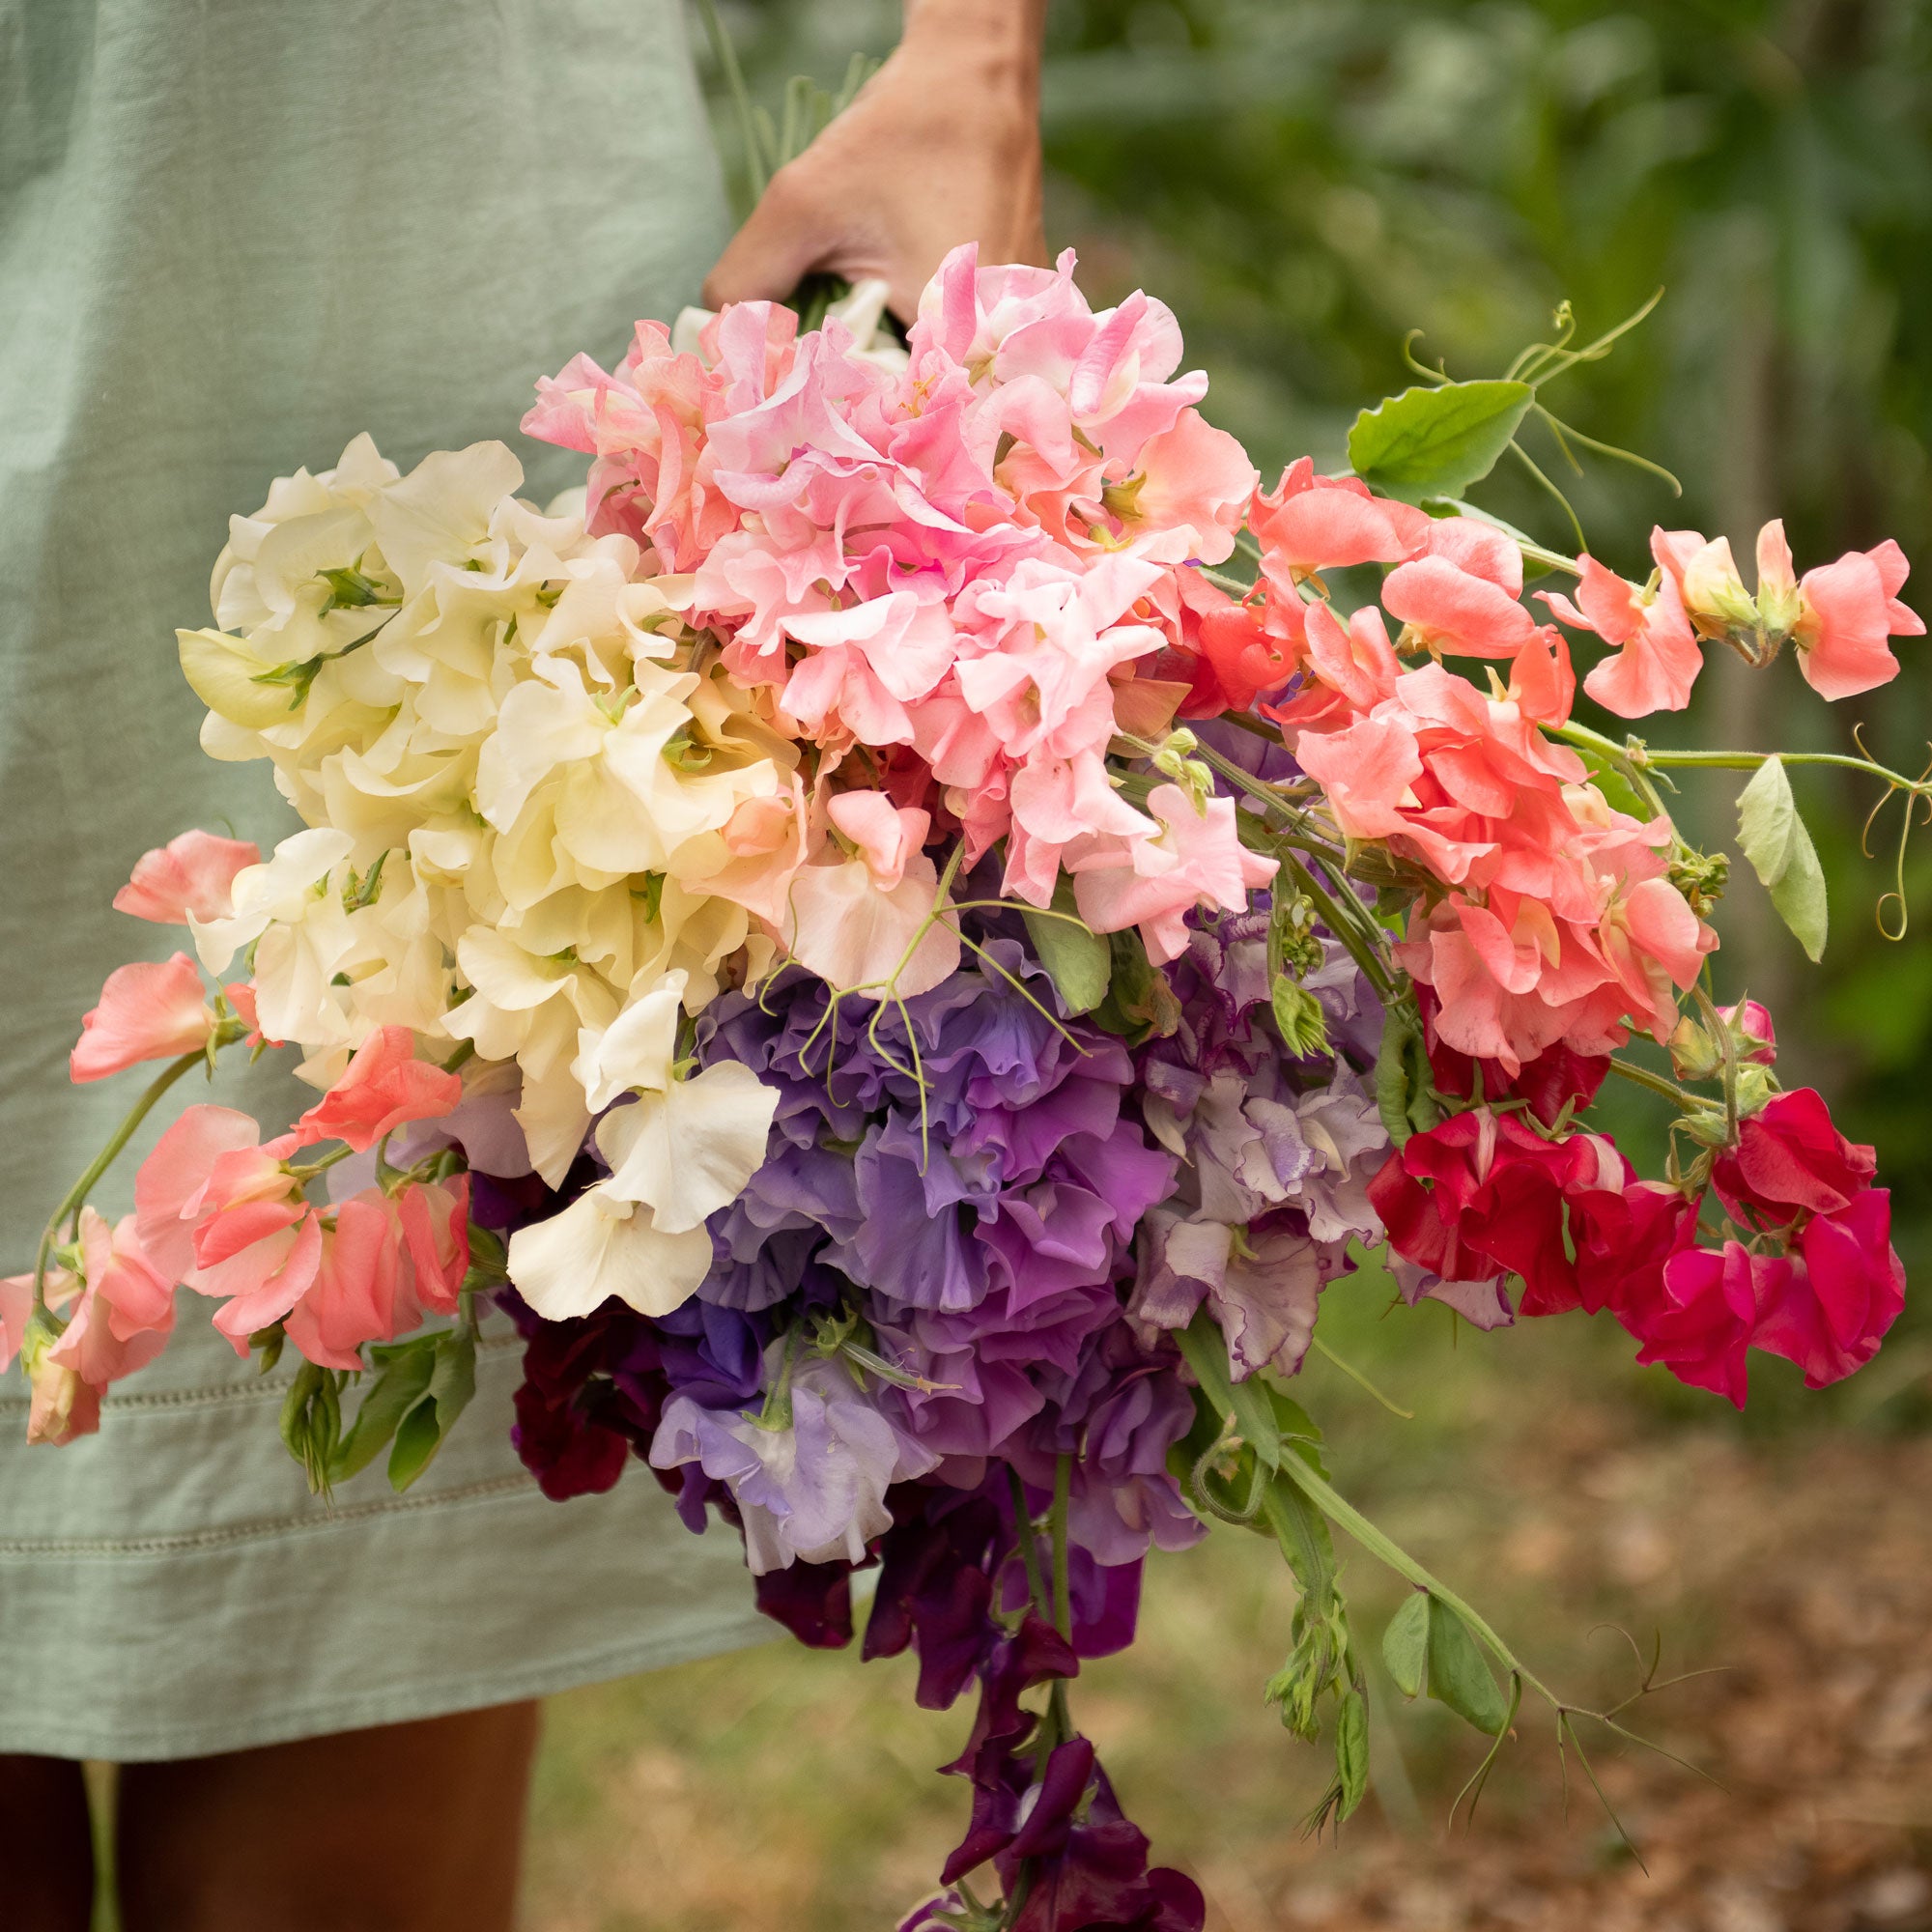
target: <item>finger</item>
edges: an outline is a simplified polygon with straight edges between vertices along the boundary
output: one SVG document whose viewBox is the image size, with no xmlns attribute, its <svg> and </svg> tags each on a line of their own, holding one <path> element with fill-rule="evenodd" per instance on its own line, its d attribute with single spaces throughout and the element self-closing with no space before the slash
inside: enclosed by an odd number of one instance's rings
<svg viewBox="0 0 1932 1932">
<path fill-rule="evenodd" d="M 753 299 L 781 300 L 792 292 L 804 275 L 823 263 L 832 242 L 781 170 L 773 180 L 753 212 L 728 243 L 703 285 L 703 300 L 714 310 L 733 301 Z"/>
</svg>

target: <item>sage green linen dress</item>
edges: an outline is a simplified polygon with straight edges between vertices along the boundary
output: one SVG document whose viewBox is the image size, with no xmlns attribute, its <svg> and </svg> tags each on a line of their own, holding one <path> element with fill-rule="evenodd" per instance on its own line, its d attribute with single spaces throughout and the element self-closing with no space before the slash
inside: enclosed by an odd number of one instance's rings
<svg viewBox="0 0 1932 1932">
<path fill-rule="evenodd" d="M 582 459 L 525 443 L 515 431 L 534 382 L 580 348 L 617 356 L 636 316 L 670 317 L 695 292 L 725 231 L 724 205 L 676 0 L 0 0 L 0 1274 L 29 1265 L 41 1221 L 141 1087 L 142 1073 L 71 1089 L 64 1057 L 107 970 L 128 958 L 164 956 L 185 936 L 113 913 L 108 902 L 140 852 L 191 826 L 229 827 L 268 844 L 289 828 L 265 765 L 215 765 L 197 752 L 200 709 L 178 673 L 172 629 L 208 621 L 208 575 L 231 513 L 255 509 L 275 474 L 330 465 L 359 430 L 406 468 L 430 449 L 500 436 L 520 451 L 537 499 L 582 479 Z M 551 1504 L 525 1476 L 507 1440 L 519 1350 L 500 1326 L 485 1342 L 477 1398 L 429 1474 L 399 1499 L 374 1468 L 321 1504 L 278 1447 L 275 1418 L 288 1369 L 262 1379 L 208 1325 L 209 1303 L 185 1293 L 169 1353 L 110 1395 L 99 1435 L 62 1450 L 24 1446 L 24 1386 L 0 1387 L 0 1750 L 130 1760 L 193 1755 L 511 1700 L 724 1648 L 764 1634 L 733 1537 L 691 1538 L 641 1465 L 607 1496 Z M 263 1082 L 242 1099 L 225 1074 L 216 1097 L 258 1108 L 272 1132 L 292 1118 L 293 1097 Z"/>
</svg>

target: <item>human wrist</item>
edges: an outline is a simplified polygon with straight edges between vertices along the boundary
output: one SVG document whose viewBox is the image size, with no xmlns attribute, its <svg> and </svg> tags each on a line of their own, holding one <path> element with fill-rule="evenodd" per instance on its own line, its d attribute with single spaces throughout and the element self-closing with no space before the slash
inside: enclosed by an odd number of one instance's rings
<svg viewBox="0 0 1932 1932">
<path fill-rule="evenodd" d="M 900 51 L 911 62 L 943 67 L 949 85 L 974 84 L 1023 102 L 1030 111 L 1037 109 L 1046 0 L 905 0 Z"/>
</svg>

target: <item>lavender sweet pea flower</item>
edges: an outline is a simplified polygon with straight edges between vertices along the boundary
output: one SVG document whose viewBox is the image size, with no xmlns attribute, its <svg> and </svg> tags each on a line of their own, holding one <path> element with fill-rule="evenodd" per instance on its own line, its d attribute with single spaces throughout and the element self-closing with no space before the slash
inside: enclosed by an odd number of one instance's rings
<svg viewBox="0 0 1932 1932">
<path fill-rule="evenodd" d="M 882 1400 L 863 1392 L 837 1362 L 807 1361 L 794 1366 L 789 1385 L 792 1419 L 788 1427 L 769 1428 L 751 1410 L 711 1409 L 681 1394 L 668 1404 L 650 1453 L 654 1467 L 669 1468 L 693 1462 L 728 1488 L 742 1515 L 749 1564 L 754 1575 L 802 1561 L 862 1560 L 867 1543 L 893 1522 L 883 1498 L 890 1485 L 927 1473 L 938 1460 L 883 1413 Z M 768 1375 L 781 1374 L 776 1342 L 767 1363 Z"/>
<path fill-rule="evenodd" d="M 1185 1327 L 1205 1299 L 1226 1337 L 1233 1375 L 1239 1380 L 1264 1366 L 1288 1376 L 1297 1372 L 1314 1333 L 1319 1296 L 1325 1282 L 1346 1265 L 1345 1258 L 1310 1237 L 1303 1217 L 1293 1212 L 1269 1214 L 1238 1230 L 1218 1222 L 1185 1219 L 1164 1208 L 1150 1215 L 1142 1236 L 1142 1268 L 1127 1314 L 1151 1341 L 1155 1331 Z"/>
</svg>

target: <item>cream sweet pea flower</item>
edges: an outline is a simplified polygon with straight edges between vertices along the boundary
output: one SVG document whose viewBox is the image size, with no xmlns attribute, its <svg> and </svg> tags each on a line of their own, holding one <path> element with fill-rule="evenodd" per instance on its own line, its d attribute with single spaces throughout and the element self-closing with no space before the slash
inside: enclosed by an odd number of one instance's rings
<svg viewBox="0 0 1932 1932">
<path fill-rule="evenodd" d="M 623 534 L 588 535 L 582 491 L 544 511 L 517 497 L 522 467 L 500 443 L 436 454 L 404 476 L 359 438 L 333 470 L 278 480 L 255 517 L 235 519 L 213 582 L 215 626 L 179 635 L 184 671 L 209 709 L 202 742 L 216 757 L 269 759 L 279 787 L 311 828 L 238 877 L 232 911 L 195 927 L 196 945 L 213 967 L 250 946 L 263 1029 L 304 1048 L 303 1075 L 326 1085 L 377 1027 L 406 1026 L 429 1043 L 469 1041 L 482 1064 L 515 1069 L 516 1116 L 537 1173 L 560 1182 L 600 1112 L 624 1174 L 568 1220 L 577 1263 L 593 1282 L 651 1248 L 650 1279 L 679 1283 L 708 1264 L 701 1223 L 760 1159 L 772 1103 L 752 1079 L 676 1078 L 677 1017 L 771 965 L 775 929 L 756 926 L 744 875 L 762 861 L 731 829 L 748 806 L 791 812 L 800 753 L 774 717 L 772 694 L 743 692 L 711 664 L 682 617 L 689 581 L 639 579 L 639 546 Z"/>
</svg>

